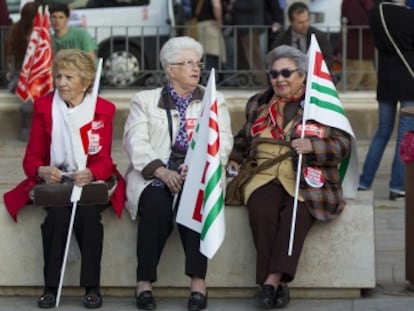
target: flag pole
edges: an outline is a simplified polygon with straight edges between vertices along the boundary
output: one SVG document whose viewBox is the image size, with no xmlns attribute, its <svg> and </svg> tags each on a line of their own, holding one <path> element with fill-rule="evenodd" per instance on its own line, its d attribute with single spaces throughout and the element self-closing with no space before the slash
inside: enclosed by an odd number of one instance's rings
<svg viewBox="0 0 414 311">
<path fill-rule="evenodd" d="M 301 173 L 303 155 L 301 151 L 299 154 L 296 174 L 296 178 L 294 199 L 294 203 L 292 215 L 290 237 L 289 242 L 288 255 L 292 257 L 294 240 L 296 222 L 297 210 L 299 193 L 299 189 Z M 306 81 L 305 96 L 303 108 L 302 124 L 300 138 L 304 138 L 305 130 L 306 118 L 307 114 L 306 113 L 307 107 L 310 101 L 311 79 L 310 79 L 314 69 L 314 63 L 309 59 L 308 71 Z M 313 33 L 311 37 L 311 42 L 317 39 Z M 308 49 L 311 51 L 311 48 Z M 309 58 L 309 51 L 308 56 Z"/>
<path fill-rule="evenodd" d="M 74 184 L 71 197 L 72 205 L 72 209 L 70 222 L 67 236 L 65 249 L 64 256 L 61 268 L 60 278 L 59 282 L 57 295 L 56 300 L 56 307 L 60 306 L 59 305 L 61 294 L 64 276 L 70 244 L 71 237 L 73 229 L 74 219 L 76 214 L 77 204 L 80 199 L 82 192 L 82 187 L 75 185 Z M 103 61 L 101 57 L 98 61 L 98 63 L 92 93 L 92 97 L 95 104 L 96 104 L 97 94 L 98 96 L 99 85 L 102 69 L 102 63 Z M 86 156 L 84 158 L 84 163 L 78 163 L 78 167 L 81 169 L 86 167 L 87 151 L 85 151 Z M 91 120 L 93 120 L 93 115 Z"/>
</svg>

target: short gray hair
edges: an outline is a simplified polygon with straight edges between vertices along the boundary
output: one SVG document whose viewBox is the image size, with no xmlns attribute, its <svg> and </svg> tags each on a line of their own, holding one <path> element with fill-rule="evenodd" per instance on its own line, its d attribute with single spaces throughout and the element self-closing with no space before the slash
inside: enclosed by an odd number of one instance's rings
<svg viewBox="0 0 414 311">
<path fill-rule="evenodd" d="M 270 51 L 266 56 L 266 64 L 267 70 L 270 70 L 274 62 L 280 59 L 285 58 L 289 59 L 295 62 L 297 66 L 299 72 L 305 74 L 308 70 L 308 59 L 307 55 L 298 49 L 287 45 L 281 45 Z"/>
<path fill-rule="evenodd" d="M 185 50 L 193 50 L 197 55 L 200 60 L 204 53 L 202 45 L 199 42 L 192 38 L 187 36 L 181 36 L 179 37 L 174 37 L 168 40 L 163 46 L 160 51 L 160 61 L 163 68 L 165 69 L 168 64 L 180 61 L 182 58 L 181 53 Z"/>
</svg>

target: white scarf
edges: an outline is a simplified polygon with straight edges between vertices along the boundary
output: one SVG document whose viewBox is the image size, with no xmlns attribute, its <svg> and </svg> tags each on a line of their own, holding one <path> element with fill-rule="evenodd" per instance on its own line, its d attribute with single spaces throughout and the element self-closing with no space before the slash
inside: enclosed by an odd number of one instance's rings
<svg viewBox="0 0 414 311">
<path fill-rule="evenodd" d="M 79 106 L 70 109 L 59 95 L 57 90 L 55 90 L 52 105 L 52 135 L 50 152 L 51 166 L 59 167 L 63 171 L 68 172 L 77 171 L 77 166 L 75 162 L 73 146 L 71 137 L 68 116 L 76 111 Z"/>
</svg>

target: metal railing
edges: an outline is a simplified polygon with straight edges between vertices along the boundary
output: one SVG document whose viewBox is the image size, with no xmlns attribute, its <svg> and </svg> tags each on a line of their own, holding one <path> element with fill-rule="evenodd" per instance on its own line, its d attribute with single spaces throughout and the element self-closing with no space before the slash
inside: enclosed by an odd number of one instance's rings
<svg viewBox="0 0 414 311">
<path fill-rule="evenodd" d="M 145 33 L 144 27 L 111 27 L 88 27 L 89 31 L 97 41 L 99 48 L 98 55 L 104 58 L 104 77 L 103 81 L 105 88 L 124 88 L 153 87 L 161 85 L 164 81 L 164 73 L 159 61 L 159 49 L 169 36 L 181 35 L 185 29 L 182 25 L 170 29 L 169 35 L 158 35 L 157 26 L 151 26 L 157 35 L 149 36 L 130 36 L 131 33 Z M 265 67 L 264 58 L 269 49 L 269 37 L 272 33 L 270 27 L 256 26 L 243 27 L 239 26 L 224 26 L 223 30 L 227 61 L 223 63 L 219 57 L 216 69 L 218 87 L 256 88 L 265 86 L 256 77 L 263 77 Z M 342 51 L 338 51 L 335 61 L 335 66 L 330 69 L 335 82 L 343 91 L 347 91 L 347 82 L 345 78 L 349 72 L 347 66 L 347 30 L 358 30 L 360 55 L 362 60 L 363 41 L 362 37 L 363 31 L 366 27 L 347 27 L 344 22 L 341 33 L 326 33 L 331 41 L 333 50 L 337 47 L 337 39 L 342 39 Z M 249 67 L 242 69 L 238 55 L 238 40 L 241 35 L 248 35 L 250 44 L 247 52 Z M 259 33 L 260 49 L 262 58 L 260 68 L 251 66 L 254 62 L 253 43 L 254 33 Z M 6 86 L 4 77 L 7 69 L 4 59 L 4 41 L 2 39 L 0 49 L 0 87 L 4 88 Z M 202 71 L 202 83 L 205 83 L 209 73 L 209 67 Z M 0 36 L 5 38 L 8 28 L 4 27 L 0 29 Z M 207 58 L 204 54 L 204 62 L 207 63 Z M 100 34 L 105 31 L 105 38 Z"/>
</svg>

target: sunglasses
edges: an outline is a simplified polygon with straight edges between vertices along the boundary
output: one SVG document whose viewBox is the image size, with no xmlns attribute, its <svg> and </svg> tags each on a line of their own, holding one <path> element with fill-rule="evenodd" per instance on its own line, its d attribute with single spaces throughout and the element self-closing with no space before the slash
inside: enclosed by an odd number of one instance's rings
<svg viewBox="0 0 414 311">
<path fill-rule="evenodd" d="M 275 70 L 270 70 L 267 72 L 270 78 L 273 79 L 277 79 L 279 76 L 280 75 L 285 78 L 289 78 L 294 72 L 298 71 L 298 69 L 286 69 L 286 68 L 279 71 Z"/>
</svg>

